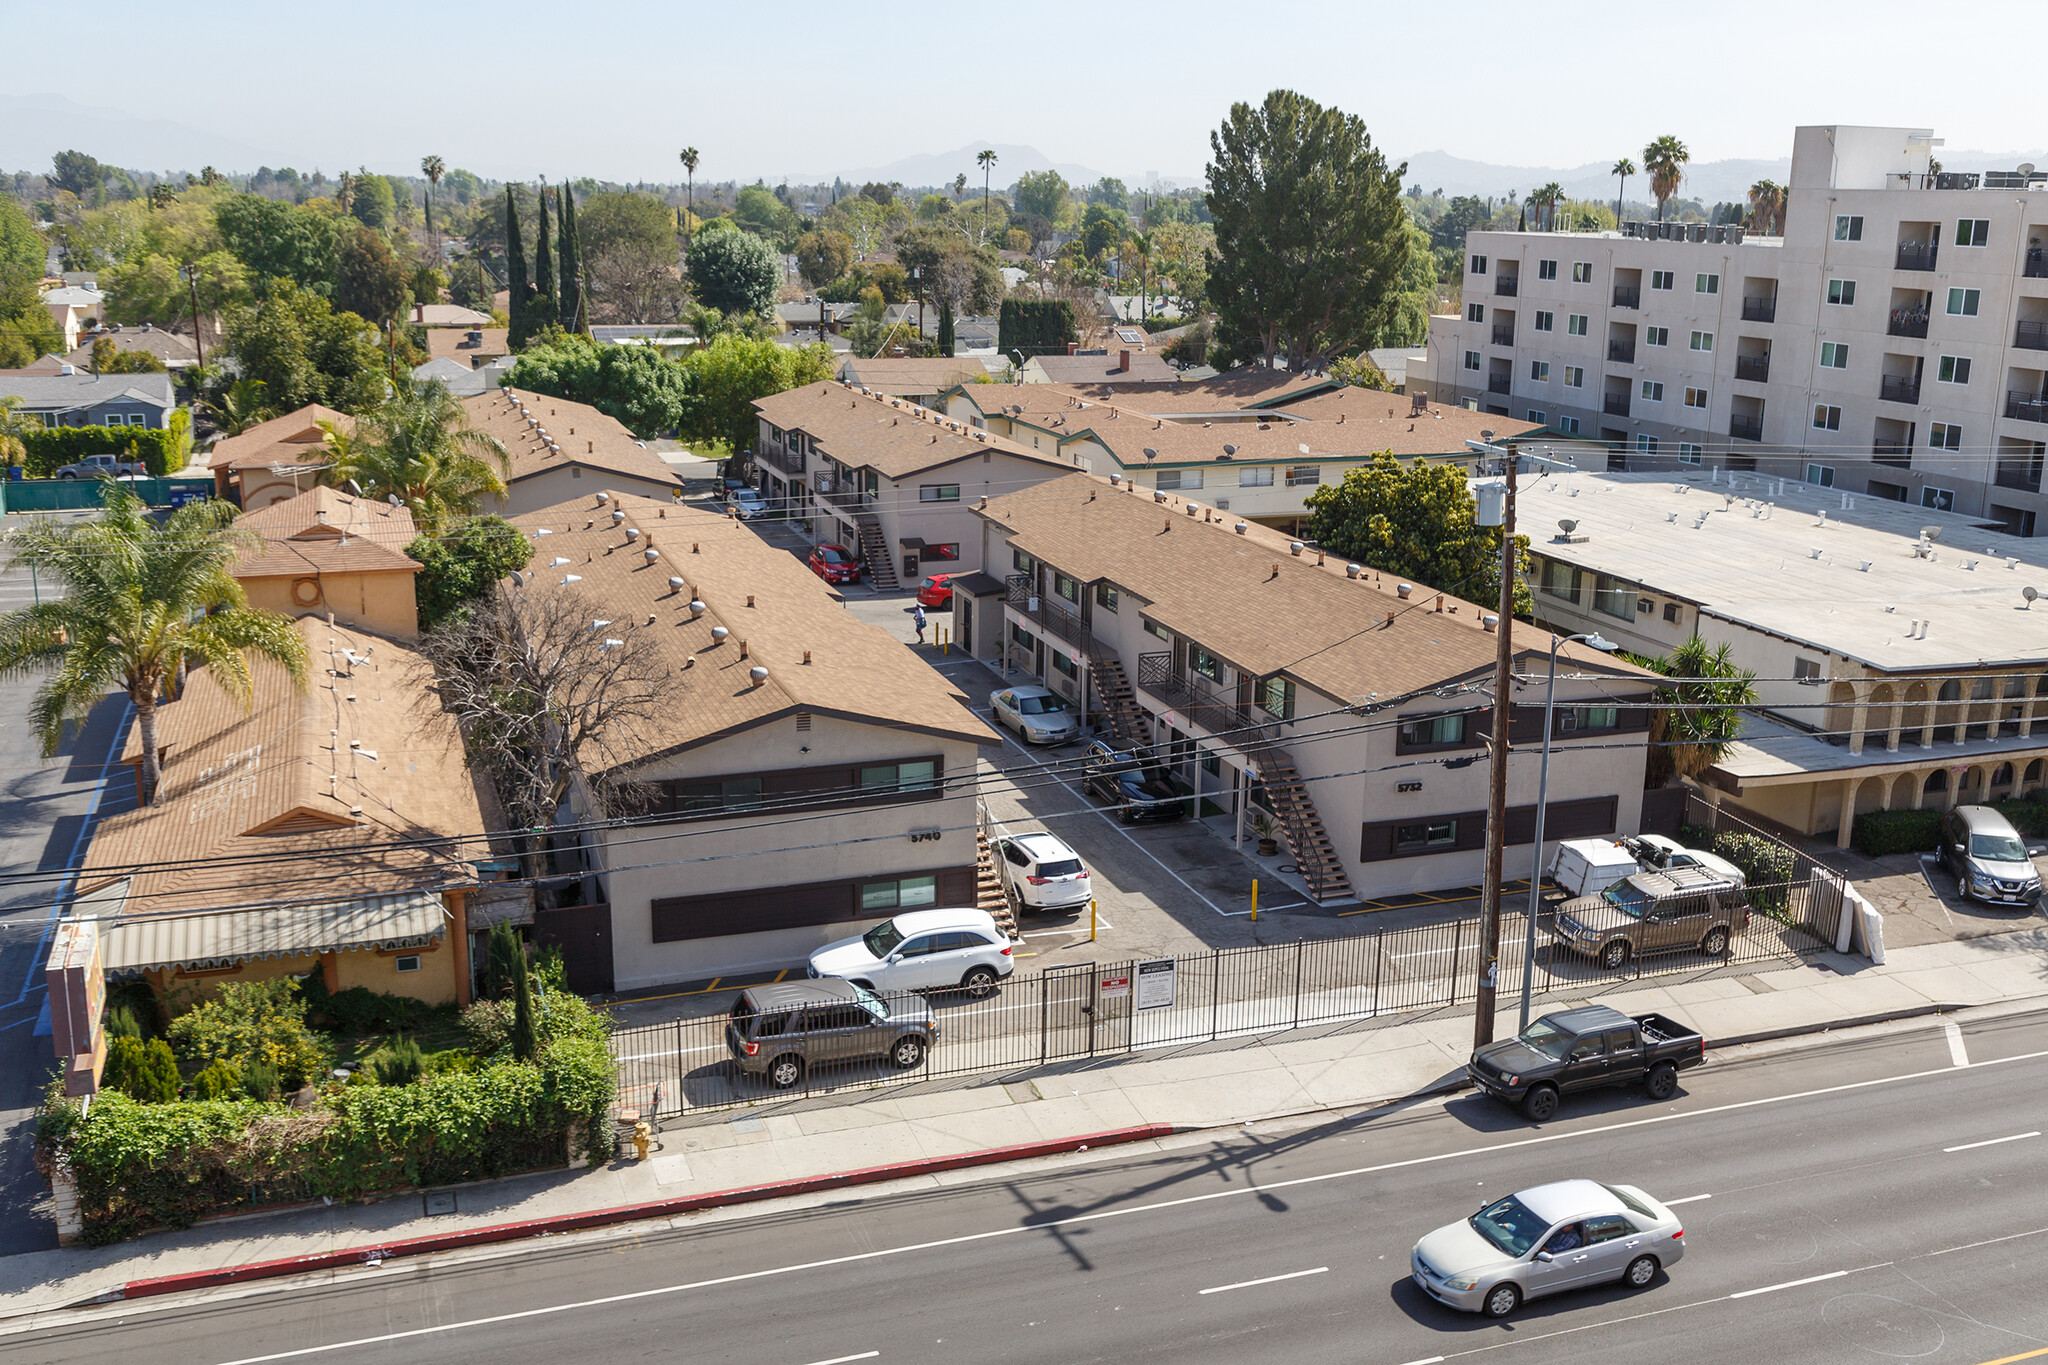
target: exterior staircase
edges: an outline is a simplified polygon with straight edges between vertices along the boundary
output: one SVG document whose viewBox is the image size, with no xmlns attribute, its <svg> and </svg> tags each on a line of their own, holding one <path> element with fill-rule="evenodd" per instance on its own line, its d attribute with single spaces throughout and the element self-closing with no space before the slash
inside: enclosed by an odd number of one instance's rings
<svg viewBox="0 0 2048 1365">
<path fill-rule="evenodd" d="M 1284 832 L 1299 873 L 1307 883 L 1311 896 L 1319 902 L 1348 899 L 1355 894 L 1329 835 L 1309 795 L 1305 783 L 1288 754 L 1276 748 L 1258 748 L 1250 756 Z"/>
<path fill-rule="evenodd" d="M 1021 938 L 1011 906 L 995 869 L 993 855 L 985 831 L 977 829 L 976 881 L 976 906 L 991 916 L 1013 941 Z"/>
<path fill-rule="evenodd" d="M 1112 736 L 1118 745 L 1126 748 L 1144 746 L 1149 739 L 1143 713 L 1135 700 L 1134 690 L 1118 656 L 1089 651 L 1088 662 L 1097 697 L 1107 719 Z"/>
<path fill-rule="evenodd" d="M 871 515 L 859 515 L 857 519 L 859 535 L 859 552 L 866 562 L 870 584 L 879 591 L 893 593 L 901 590 L 901 586 L 894 559 L 882 533 L 878 520 Z"/>
</svg>

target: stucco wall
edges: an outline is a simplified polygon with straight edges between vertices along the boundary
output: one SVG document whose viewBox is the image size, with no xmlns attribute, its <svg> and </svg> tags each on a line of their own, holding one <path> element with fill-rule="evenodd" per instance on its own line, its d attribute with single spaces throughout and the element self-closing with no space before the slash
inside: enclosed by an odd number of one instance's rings
<svg viewBox="0 0 2048 1365">
<path fill-rule="evenodd" d="M 279 612 L 292 617 L 321 616 L 332 610 L 338 624 L 358 626 L 401 640 L 412 641 L 418 634 L 418 623 L 413 571 L 371 574 L 311 574 L 321 592 L 318 601 L 310 606 L 294 599 L 294 586 L 301 580 L 290 577 L 267 577 L 242 580 L 250 607 Z"/>
<path fill-rule="evenodd" d="M 507 496 L 492 500 L 499 515 L 517 517 L 579 498 L 589 497 L 602 490 L 667 501 L 673 497 L 679 485 L 644 479 L 572 465 L 522 478 L 511 484 Z"/>
</svg>

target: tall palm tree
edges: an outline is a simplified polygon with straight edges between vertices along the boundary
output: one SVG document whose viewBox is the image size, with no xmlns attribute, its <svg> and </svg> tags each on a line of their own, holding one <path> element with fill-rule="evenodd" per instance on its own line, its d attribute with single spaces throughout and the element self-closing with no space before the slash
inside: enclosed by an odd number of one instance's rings
<svg viewBox="0 0 2048 1365">
<path fill-rule="evenodd" d="M 1543 205 L 1543 226 L 1546 231 L 1556 231 L 1556 213 L 1558 204 L 1567 198 L 1566 190 L 1557 182 L 1550 182 L 1535 192 L 1534 197 Z"/>
<path fill-rule="evenodd" d="M 679 155 L 679 159 L 686 169 L 687 178 L 686 193 L 686 209 L 684 222 L 686 241 L 686 250 L 690 232 L 690 224 L 694 216 L 693 202 L 694 172 L 700 163 L 700 153 L 694 146 L 683 148 Z"/>
<path fill-rule="evenodd" d="M 267 383 L 247 376 L 238 379 L 214 400 L 203 401 L 203 405 L 226 434 L 230 436 L 240 435 L 251 427 L 276 417 L 276 411 L 267 404 Z"/>
<path fill-rule="evenodd" d="M 1149 318 L 1149 278 L 1150 266 L 1155 248 L 1153 237 L 1148 234 L 1134 234 L 1126 244 L 1123 252 L 1139 266 L 1141 273 L 1141 318 Z"/>
<path fill-rule="evenodd" d="M 1786 190 L 1767 177 L 1755 182 L 1748 191 L 1752 228 L 1761 235 L 1782 235 L 1782 218 L 1785 204 Z"/>
<path fill-rule="evenodd" d="M 985 149 L 977 154 L 977 162 L 984 171 L 984 211 L 981 224 L 977 234 L 977 245 L 981 245 L 989 220 L 989 185 L 992 166 L 1000 159 L 994 149 Z"/>
<path fill-rule="evenodd" d="M 431 235 L 434 231 L 432 213 L 432 193 L 438 189 L 439 182 L 445 173 L 445 163 L 439 155 L 427 155 L 421 162 L 422 171 L 429 181 L 429 189 L 426 199 L 425 212 L 427 229 Z M 436 264 L 439 264 L 439 239 L 436 235 Z"/>
<path fill-rule="evenodd" d="M 1630 157 L 1623 156 L 1615 163 L 1610 173 L 1618 177 L 1619 181 L 1617 193 L 1615 216 L 1618 225 L 1622 219 L 1622 208 L 1627 177 L 1637 174 L 1637 167 Z"/>
<path fill-rule="evenodd" d="M 335 459 L 325 477 L 338 485 L 353 479 L 369 498 L 395 497 L 412 511 L 423 532 L 438 532 L 455 516 L 476 513 L 484 496 L 503 493 L 511 461 L 498 439 L 469 426 L 467 410 L 440 381 L 401 379 L 385 403 L 357 418 L 353 438 L 344 445 L 329 447 Z"/>
<path fill-rule="evenodd" d="M 952 186 L 956 203 L 963 197 L 968 180 L 966 173 L 962 172 L 957 174 Z"/>
<path fill-rule="evenodd" d="M 1676 192 L 1681 182 L 1685 165 L 1689 162 L 1690 154 L 1684 144 L 1673 135 L 1663 135 L 1644 148 L 1643 170 L 1651 177 L 1653 194 L 1658 202 L 1658 222 L 1664 221 L 1667 202 Z"/>
<path fill-rule="evenodd" d="M 45 757 L 55 756 L 68 724 L 79 724 L 111 690 L 123 690 L 136 710 L 141 740 L 143 801 L 152 801 L 160 781 L 157 711 L 162 700 L 174 696 L 188 659 L 210 666 L 216 683 L 247 706 L 253 692 L 248 658 L 258 654 L 282 666 L 302 689 L 308 677 L 305 645 L 288 616 L 249 608 L 231 569 L 249 536 L 234 529 L 235 508 L 217 499 L 187 503 L 159 524 L 139 498 L 119 487 L 105 489 L 103 515 L 95 521 L 60 524 L 41 521 L 16 533 L 14 561 L 64 585 L 62 596 L 0 615 L 0 677 L 46 675 L 29 709 Z"/>
</svg>

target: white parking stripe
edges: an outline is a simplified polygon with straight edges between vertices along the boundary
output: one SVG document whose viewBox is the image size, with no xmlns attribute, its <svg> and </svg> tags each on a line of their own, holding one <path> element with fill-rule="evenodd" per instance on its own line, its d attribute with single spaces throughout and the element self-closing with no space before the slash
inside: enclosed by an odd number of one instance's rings
<svg viewBox="0 0 2048 1365">
<path fill-rule="evenodd" d="M 1959 1025 L 1952 1018 L 1941 1021 L 1946 1035 L 1953 1065 L 1959 1068 L 1968 1067 L 1970 1064 L 1966 1047 Z"/>
<path fill-rule="evenodd" d="M 1942 1149 L 1945 1154 L 1953 1153 L 2043 1136 L 2040 1130 L 1955 1146 Z"/>
<path fill-rule="evenodd" d="M 1206 1295 L 1290 1280 L 1327 1273 L 1329 1268 L 1325 1266 L 1312 1269 L 1209 1288 L 1198 1291 L 1200 1295 Z"/>
<path fill-rule="evenodd" d="M 1677 1199 L 1666 1200 L 1662 1201 L 1666 1207 L 1673 1207 L 1694 1202 L 1709 1200 L 1714 1196 L 1710 1194 L 1701 1194 Z"/>
<path fill-rule="evenodd" d="M 1733 1293 L 1728 1296 L 1731 1300 L 1744 1298 L 1835 1279 L 1846 1277 L 1850 1272 L 1846 1270 L 1840 1270 L 1833 1272 L 1768 1286 Z"/>
</svg>

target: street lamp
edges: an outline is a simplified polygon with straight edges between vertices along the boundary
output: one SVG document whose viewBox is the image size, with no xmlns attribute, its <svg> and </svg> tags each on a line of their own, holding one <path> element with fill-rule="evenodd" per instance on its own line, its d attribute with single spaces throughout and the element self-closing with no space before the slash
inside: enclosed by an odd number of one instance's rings
<svg viewBox="0 0 2048 1365">
<path fill-rule="evenodd" d="M 1543 743 L 1535 821 L 1534 865 L 1530 882 L 1518 1032 L 1526 1031 L 1529 1026 L 1533 980 L 1533 963 L 1536 945 L 1536 926 L 1543 874 L 1542 857 L 1549 763 L 1551 754 L 1558 650 L 1566 643 L 1582 642 L 1597 650 L 1610 653 L 1619 648 L 1616 643 L 1605 639 L 1596 632 L 1554 638 L 1550 651 L 1549 672 L 1544 713 Z"/>
</svg>

